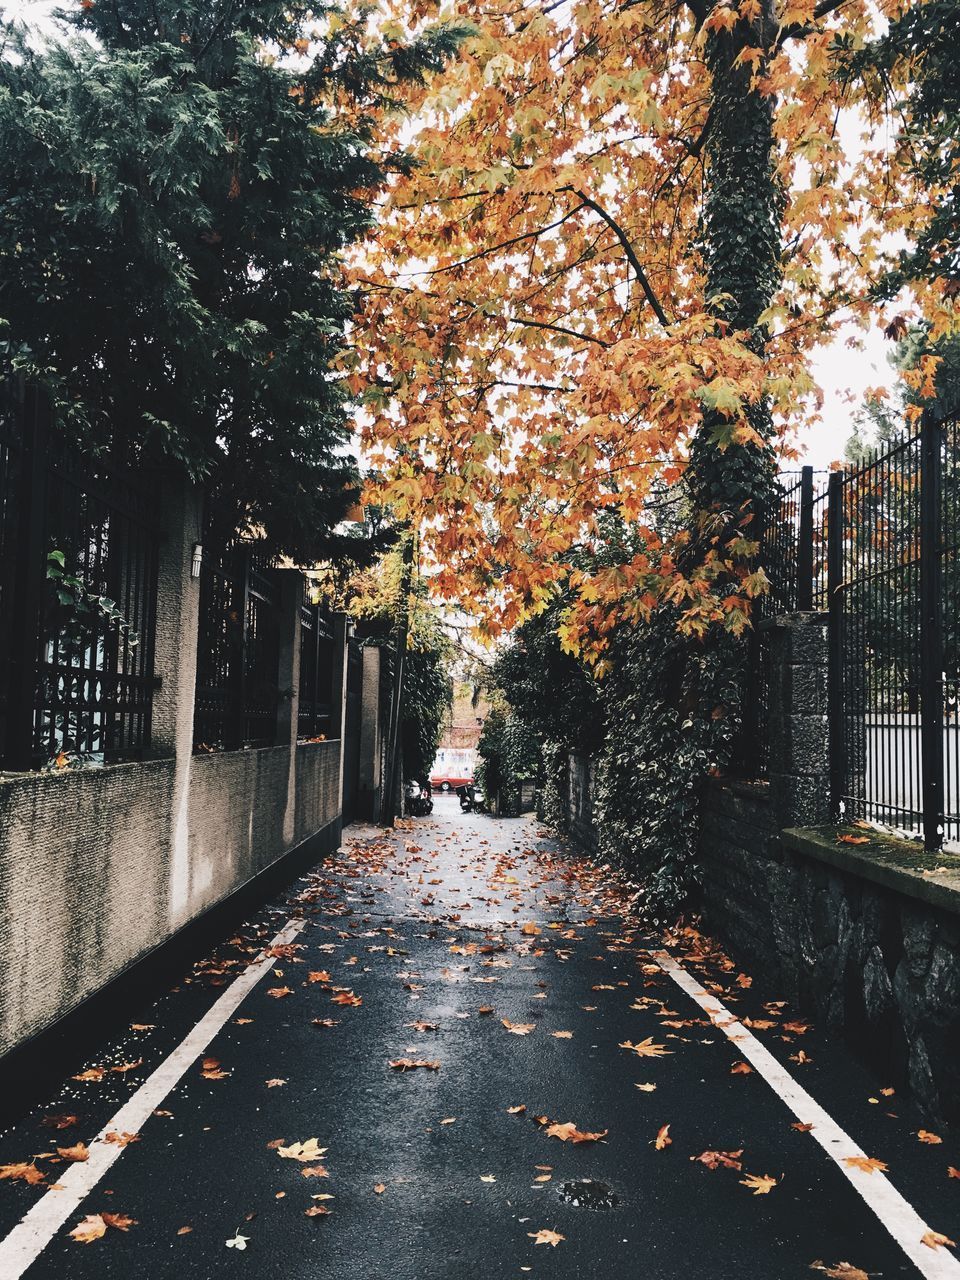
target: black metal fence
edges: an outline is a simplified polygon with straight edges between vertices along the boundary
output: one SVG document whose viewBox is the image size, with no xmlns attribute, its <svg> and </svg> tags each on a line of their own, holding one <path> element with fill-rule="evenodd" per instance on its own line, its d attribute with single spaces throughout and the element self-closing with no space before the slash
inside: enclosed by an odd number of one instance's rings
<svg viewBox="0 0 960 1280">
<path fill-rule="evenodd" d="M 279 613 L 278 583 L 272 572 L 277 562 L 260 543 L 232 539 L 218 550 L 205 546 L 201 571 L 200 612 L 194 728 L 194 739 L 197 750 L 230 750 L 275 744 L 278 713 Z"/>
<path fill-rule="evenodd" d="M 339 728 L 334 732 L 331 721 L 334 635 L 332 617 L 320 604 L 307 603 L 301 606 L 300 623 L 300 666 L 298 720 L 298 737 L 310 740 L 339 736 Z"/>
<path fill-rule="evenodd" d="M 747 690 L 745 720 L 755 731 L 755 773 L 762 775 L 767 757 L 765 617 L 797 610 L 819 610 L 827 613 L 829 644 L 829 721 L 832 803 L 837 817 L 874 821 L 922 838 L 930 850 L 960 840 L 960 523 L 960 424 L 926 413 L 918 430 L 852 466 L 818 479 L 810 469 L 782 481 L 777 507 L 765 524 L 761 557 L 772 587 L 761 606 L 751 652 L 753 678 Z"/>
<path fill-rule="evenodd" d="M 79 454 L 51 421 L 45 397 L 15 378 L 0 382 L 0 766 L 13 771 L 50 764 L 98 763 L 137 758 L 150 743 L 156 591 L 159 538 L 154 484 L 107 459 Z"/>
</svg>

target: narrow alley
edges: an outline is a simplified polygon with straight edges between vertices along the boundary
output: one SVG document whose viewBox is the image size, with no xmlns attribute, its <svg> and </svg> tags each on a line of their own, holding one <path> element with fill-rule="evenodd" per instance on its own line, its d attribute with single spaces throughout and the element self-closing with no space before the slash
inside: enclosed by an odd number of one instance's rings
<svg viewBox="0 0 960 1280">
<path fill-rule="evenodd" d="M 32 1280 L 254 1276 L 261 1280 L 428 1280 L 592 1276 L 789 1280 L 815 1276 L 954 1277 L 960 1266 L 934 1234 L 960 1236 L 960 1158 L 843 1050 L 784 1006 L 760 973 L 745 974 L 691 930 L 669 947 L 632 927 L 624 895 L 594 869 L 569 859 L 532 820 L 461 815 L 453 797 L 440 797 L 433 818 L 405 822 L 390 835 L 362 826 L 346 830 L 343 849 L 299 880 L 108 1042 L 0 1140 L 0 1277 Z"/>
</svg>

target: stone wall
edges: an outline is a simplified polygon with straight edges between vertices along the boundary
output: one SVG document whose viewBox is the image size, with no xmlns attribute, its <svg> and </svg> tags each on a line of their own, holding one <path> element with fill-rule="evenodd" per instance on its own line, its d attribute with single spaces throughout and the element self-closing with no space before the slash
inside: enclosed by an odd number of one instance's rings
<svg viewBox="0 0 960 1280">
<path fill-rule="evenodd" d="M 186 839 L 181 841 L 174 807 L 175 761 L 171 758 L 70 773 L 9 776 L 0 780 L 0 949 L 7 961 L 0 971 L 0 1052 L 5 1052 L 64 1015 L 205 910 L 219 902 L 305 840 L 314 836 L 319 853 L 339 843 L 339 741 L 295 747 L 293 796 L 289 793 L 290 747 L 195 756 L 190 765 L 186 790 Z"/>
<path fill-rule="evenodd" d="M 822 1025 L 841 1034 L 874 1071 L 901 1090 L 907 1086 L 926 1113 L 936 1120 L 960 1120 L 960 857 L 924 854 L 905 842 L 875 839 L 866 853 L 837 842 L 836 828 L 775 830 L 767 788 L 711 783 L 704 797 L 701 837 L 704 924 L 746 965 L 762 971 L 765 989 L 815 1016 Z"/>
<path fill-rule="evenodd" d="M 765 637 L 771 647 L 769 699 L 770 755 L 767 783 L 710 781 L 702 793 L 700 847 L 704 925 L 747 965 L 762 973 L 766 990 L 789 1000 L 844 1037 L 878 1074 L 900 1089 L 908 1088 L 928 1115 L 936 1119 L 960 1119 L 960 858 L 949 854 L 926 855 L 918 846 L 872 833 L 867 847 L 838 842 L 838 826 L 830 825 L 826 690 L 826 635 L 820 614 L 777 619 Z"/>
</svg>

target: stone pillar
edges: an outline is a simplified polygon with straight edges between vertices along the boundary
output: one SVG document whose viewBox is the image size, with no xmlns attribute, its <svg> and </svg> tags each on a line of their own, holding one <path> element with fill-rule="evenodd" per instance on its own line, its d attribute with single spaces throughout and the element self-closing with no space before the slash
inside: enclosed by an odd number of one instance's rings
<svg viewBox="0 0 960 1280">
<path fill-rule="evenodd" d="M 296 832 L 296 761 L 298 730 L 300 655 L 300 617 L 305 578 L 299 569 L 278 569 L 273 572 L 278 588 L 279 632 L 277 717 L 275 743 L 288 749 L 289 753 L 287 791 L 283 825 L 283 837 L 287 845 L 293 844 Z"/>
<path fill-rule="evenodd" d="M 333 643 L 331 693 L 331 733 L 339 738 L 340 748 L 339 752 L 338 811 L 342 823 L 344 793 L 345 769 L 345 749 L 347 708 L 348 644 L 353 632 L 353 623 L 347 614 L 338 612 L 333 615 Z"/>
<path fill-rule="evenodd" d="M 154 756 L 192 755 L 199 618 L 200 581 L 190 576 L 194 547 L 203 541 L 203 499 L 201 491 L 192 484 L 174 477 L 164 477 L 161 510 L 163 526 L 159 555 L 154 668 L 159 684 L 153 698 L 151 747 Z"/>
<path fill-rule="evenodd" d="M 168 912 L 170 928 L 179 926 L 190 915 L 189 806 L 199 623 L 200 580 L 191 576 L 194 547 L 203 541 L 203 501 L 201 491 L 187 481 L 172 476 L 163 478 L 162 516 L 164 527 L 159 556 L 154 669 L 160 683 L 153 697 L 151 749 L 155 755 L 174 757 L 170 820 L 168 892 Z"/>
<path fill-rule="evenodd" d="M 379 823 L 381 807 L 381 743 L 382 731 L 380 713 L 381 648 L 372 645 L 362 648 L 362 689 L 359 755 L 359 780 L 358 809 L 360 816 L 373 823 Z"/>
<path fill-rule="evenodd" d="M 769 778 L 773 817 L 778 828 L 821 825 L 831 821 L 828 712 L 828 662 L 827 615 L 818 613 L 795 613 L 763 621 L 759 628 L 769 649 L 768 729 L 769 735 Z"/>
<path fill-rule="evenodd" d="M 272 571 L 278 584 L 279 608 L 279 626 L 278 701 L 275 744 L 296 746 L 298 730 L 300 659 L 300 612 L 303 599 L 305 578 L 299 569 L 280 569 Z"/>
</svg>

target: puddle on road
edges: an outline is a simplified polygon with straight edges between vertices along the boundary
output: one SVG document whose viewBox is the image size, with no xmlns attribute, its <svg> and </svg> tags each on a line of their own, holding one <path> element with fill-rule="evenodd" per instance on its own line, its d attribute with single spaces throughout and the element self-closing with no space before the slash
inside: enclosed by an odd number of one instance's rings
<svg viewBox="0 0 960 1280">
<path fill-rule="evenodd" d="M 560 1184 L 557 1189 L 558 1196 L 562 1201 L 575 1207 L 579 1207 L 594 1211 L 615 1209 L 620 1203 L 620 1198 L 610 1186 L 600 1181 L 589 1179 L 580 1179 Z"/>
</svg>

